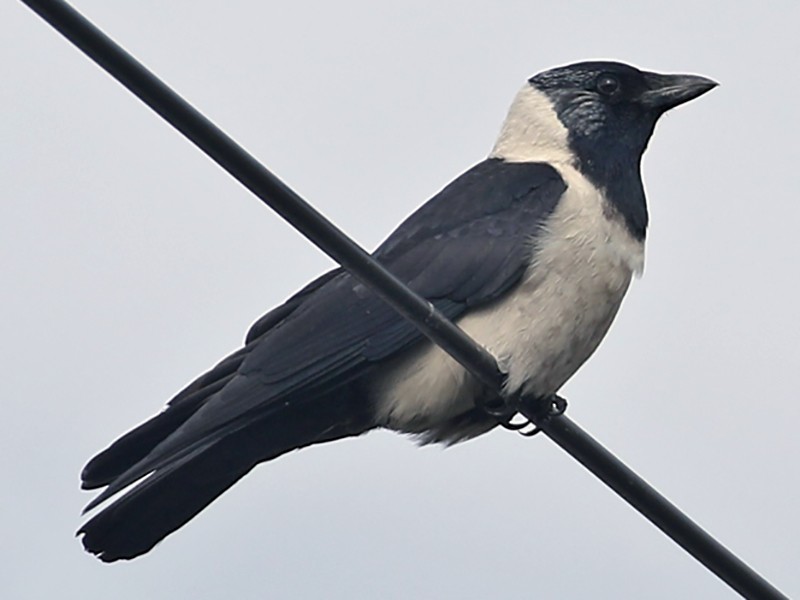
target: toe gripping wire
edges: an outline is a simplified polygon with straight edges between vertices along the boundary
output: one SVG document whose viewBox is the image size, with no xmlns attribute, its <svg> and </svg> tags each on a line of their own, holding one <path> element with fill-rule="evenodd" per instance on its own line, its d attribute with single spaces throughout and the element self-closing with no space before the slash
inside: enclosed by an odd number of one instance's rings
<svg viewBox="0 0 800 600">
<path fill-rule="evenodd" d="M 538 397 L 530 396 L 517 396 L 507 399 L 496 395 L 490 399 L 483 399 L 479 402 L 479 406 L 484 412 L 497 419 L 498 423 L 507 430 L 514 431 L 525 437 L 532 437 L 542 430 L 527 415 L 533 415 L 536 420 L 540 421 L 561 415 L 565 412 L 568 404 L 566 399 L 556 394 Z M 517 420 L 518 415 L 522 417 L 522 421 Z M 524 415 L 521 410 L 524 406 Z"/>
</svg>

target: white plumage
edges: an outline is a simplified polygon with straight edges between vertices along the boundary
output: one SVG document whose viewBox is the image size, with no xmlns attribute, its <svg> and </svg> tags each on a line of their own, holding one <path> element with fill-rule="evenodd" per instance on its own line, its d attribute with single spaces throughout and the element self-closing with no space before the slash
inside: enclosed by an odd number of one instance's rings
<svg viewBox="0 0 800 600">
<path fill-rule="evenodd" d="M 633 275 L 643 271 L 644 243 L 633 237 L 612 205 L 573 165 L 565 129 L 546 95 L 526 84 L 513 103 L 490 157 L 512 162 L 547 162 L 557 169 L 568 187 L 531 247 L 534 259 L 517 288 L 499 300 L 465 315 L 457 325 L 495 355 L 508 375 L 508 391 L 544 395 L 556 392 L 594 352 L 613 321 Z M 372 383 L 378 421 L 384 426 L 401 431 L 424 434 L 470 410 L 481 388 L 465 370 L 441 349 L 429 343 L 392 360 L 393 364 Z M 493 425 L 486 421 L 471 431 L 453 431 L 455 438 L 478 434 Z"/>
</svg>

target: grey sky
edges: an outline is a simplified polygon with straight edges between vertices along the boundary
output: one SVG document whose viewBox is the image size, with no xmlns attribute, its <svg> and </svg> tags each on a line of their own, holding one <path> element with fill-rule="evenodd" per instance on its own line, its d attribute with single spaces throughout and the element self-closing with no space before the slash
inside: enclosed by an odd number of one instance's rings
<svg viewBox="0 0 800 600">
<path fill-rule="evenodd" d="M 0 153 L 0 261 L 4 418 L 0 426 L 0 465 L 5 481 L 0 526 L 4 536 L 0 596 L 7 598 L 475 598 L 731 598 L 734 594 L 545 438 L 524 439 L 501 430 L 452 449 L 417 448 L 408 440 L 385 432 L 295 453 L 259 468 L 186 527 L 136 562 L 105 565 L 85 554 L 73 536 L 88 495 L 78 490 L 78 472 L 87 459 L 127 429 L 157 411 L 180 387 L 239 344 L 249 323 L 332 263 L 27 9 L 8 1 L 0 6 Z M 800 5 L 796 2 L 409 2 L 284 3 L 85 0 L 75 5 L 365 246 L 372 249 L 407 213 L 488 152 L 513 95 L 529 75 L 555 65 L 591 58 L 613 58 L 652 70 L 702 73 L 723 86 L 662 119 L 645 158 L 644 171 L 652 219 L 644 279 L 635 282 L 614 327 L 596 355 L 564 389 L 570 415 L 789 596 L 800 595 L 800 444 L 798 283 L 800 202 L 796 144 Z"/>
</svg>

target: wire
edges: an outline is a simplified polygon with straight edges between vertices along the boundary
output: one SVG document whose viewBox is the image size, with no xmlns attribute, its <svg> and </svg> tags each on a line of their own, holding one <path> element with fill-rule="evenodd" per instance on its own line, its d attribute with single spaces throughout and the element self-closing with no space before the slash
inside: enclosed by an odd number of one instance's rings
<svg viewBox="0 0 800 600">
<path fill-rule="evenodd" d="M 411 291 L 340 230 L 294 192 L 227 135 L 69 5 L 59 0 L 21 0 L 184 135 L 316 245 L 368 286 L 478 378 L 502 395 L 503 376 L 494 357 L 443 316 L 428 302 Z M 784 595 L 696 524 L 564 414 L 557 397 L 541 399 L 528 398 L 506 399 L 539 429 L 604 482 L 672 539 L 744 597 L 755 599 L 782 599 Z"/>
</svg>

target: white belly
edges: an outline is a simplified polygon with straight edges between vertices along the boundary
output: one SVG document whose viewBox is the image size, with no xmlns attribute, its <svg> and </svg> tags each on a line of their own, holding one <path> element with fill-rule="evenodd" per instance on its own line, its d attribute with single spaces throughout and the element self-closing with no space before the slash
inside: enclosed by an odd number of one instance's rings
<svg viewBox="0 0 800 600">
<path fill-rule="evenodd" d="M 635 240 L 592 185 L 573 168 L 565 166 L 558 169 L 569 187 L 546 224 L 546 230 L 537 237 L 533 263 L 513 292 L 491 304 L 469 313 L 457 322 L 461 328 L 495 355 L 508 376 L 507 392 L 520 391 L 541 395 L 555 393 L 595 350 L 613 321 L 633 274 L 641 272 L 643 264 L 643 243 Z M 471 409 L 480 387 L 463 368 L 438 347 L 428 344 L 394 360 L 387 378 L 385 371 L 372 383 L 379 423 L 392 429 L 420 433 Z"/>
</svg>

